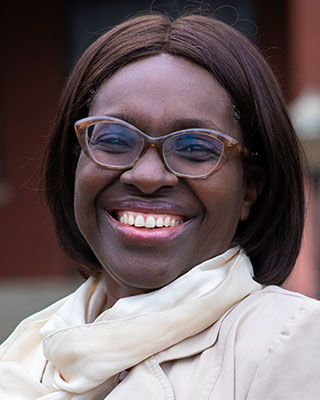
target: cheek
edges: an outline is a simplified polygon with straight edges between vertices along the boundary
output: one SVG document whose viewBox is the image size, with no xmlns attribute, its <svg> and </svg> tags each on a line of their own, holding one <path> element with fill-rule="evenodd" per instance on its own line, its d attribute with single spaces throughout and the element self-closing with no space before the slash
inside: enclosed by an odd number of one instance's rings
<svg viewBox="0 0 320 400">
<path fill-rule="evenodd" d="M 77 220 L 78 215 L 85 209 L 90 202 L 90 199 L 94 193 L 94 188 L 93 179 L 89 179 L 92 177 L 92 167 L 89 162 L 86 161 L 85 158 L 80 156 L 77 167 L 75 177 L 74 200 L 74 207 L 76 219 Z"/>
<path fill-rule="evenodd" d="M 194 189 L 202 203 L 205 210 L 205 218 L 204 222 L 207 229 L 216 232 L 220 235 L 233 235 L 240 220 L 243 207 L 244 191 L 243 175 L 240 171 L 225 171 L 221 170 L 217 174 L 210 177 L 206 180 L 197 182 Z"/>
<path fill-rule="evenodd" d="M 84 234 L 83 230 L 85 230 L 95 222 L 96 208 L 97 200 L 100 193 L 115 180 L 118 173 L 114 171 L 106 170 L 98 166 L 89 160 L 82 154 L 79 159 L 75 176 L 74 201 L 74 210 L 76 222 L 81 232 Z"/>
<path fill-rule="evenodd" d="M 90 175 L 90 168 L 83 163 L 79 160 L 77 168 L 75 177 L 74 200 L 74 209 L 75 219 L 78 227 L 83 236 L 87 239 L 90 223 L 91 218 L 87 218 L 94 213 L 93 201 L 92 201 L 94 193 L 94 188 L 92 185 L 92 180 L 89 179 Z"/>
</svg>

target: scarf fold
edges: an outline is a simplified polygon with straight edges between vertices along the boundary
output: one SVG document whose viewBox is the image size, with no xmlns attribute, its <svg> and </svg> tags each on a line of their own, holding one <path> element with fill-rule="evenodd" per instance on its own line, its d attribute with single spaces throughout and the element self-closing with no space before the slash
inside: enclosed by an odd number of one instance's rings
<svg viewBox="0 0 320 400">
<path fill-rule="evenodd" d="M 249 259 L 243 250 L 237 247 L 202 263 L 163 288 L 149 293 L 120 299 L 114 306 L 97 316 L 98 311 L 105 300 L 106 290 L 102 279 L 95 287 L 93 279 L 89 279 L 72 295 L 63 304 L 41 328 L 40 333 L 43 339 L 43 353 L 48 362 L 41 384 L 17 363 L 0 362 L 0 399 L 5 400 L 13 399 L 38 400 L 89 400 L 104 399 L 117 383 L 119 372 L 134 366 L 153 355 L 187 338 L 195 335 L 213 324 L 235 304 L 252 292 L 261 289 L 261 285 L 252 279 L 253 270 Z M 19 391 L 19 395 L 11 395 L 12 389 Z M 11 379 L 7 381 L 8 371 Z"/>
</svg>

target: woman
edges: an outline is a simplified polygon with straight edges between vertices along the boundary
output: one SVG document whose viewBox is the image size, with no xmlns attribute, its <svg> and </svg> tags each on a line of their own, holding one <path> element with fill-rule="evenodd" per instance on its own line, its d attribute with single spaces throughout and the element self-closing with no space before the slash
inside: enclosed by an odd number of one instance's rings
<svg viewBox="0 0 320 400">
<path fill-rule="evenodd" d="M 1 399 L 55 400 L 74 399 L 249 399 L 317 399 L 320 388 L 318 328 L 319 302 L 279 288 L 292 269 L 300 247 L 304 210 L 301 158 L 298 141 L 289 121 L 280 91 L 272 72 L 256 49 L 237 31 L 212 18 L 198 15 L 183 16 L 173 21 L 161 14 L 138 16 L 117 26 L 98 39 L 82 56 L 71 75 L 63 93 L 46 160 L 46 179 L 48 200 L 62 247 L 88 279 L 75 293 L 25 320 L 1 347 L 0 382 Z"/>
</svg>

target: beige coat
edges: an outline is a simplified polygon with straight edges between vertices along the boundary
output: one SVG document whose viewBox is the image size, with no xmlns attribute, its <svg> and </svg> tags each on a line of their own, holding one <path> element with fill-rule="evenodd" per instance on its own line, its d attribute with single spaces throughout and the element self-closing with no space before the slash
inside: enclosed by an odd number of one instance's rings
<svg viewBox="0 0 320 400">
<path fill-rule="evenodd" d="M 175 400 L 320 400 L 320 302 L 273 286 L 269 286 L 250 295 L 233 307 L 210 328 L 151 357 L 131 369 L 123 379 L 123 375 L 112 378 L 116 385 L 106 398 L 106 393 L 101 393 L 95 400 Z M 27 322 L 11 337 L 15 346 L 4 345 L 1 358 L 17 359 L 22 366 L 40 382 L 46 363 L 42 350 L 41 338 L 36 332 L 47 318 L 61 306 L 59 302 L 41 313 L 41 319 L 37 322 Z M 31 335 L 33 339 L 27 349 L 24 344 L 23 335 Z M 10 399 L 23 400 L 12 395 Z"/>
<path fill-rule="evenodd" d="M 320 302 L 270 285 L 262 290 L 254 293 L 238 304 L 209 329 L 154 356 L 133 368 L 128 374 L 108 396 L 107 400 L 174 400 L 320 400 Z"/>
</svg>

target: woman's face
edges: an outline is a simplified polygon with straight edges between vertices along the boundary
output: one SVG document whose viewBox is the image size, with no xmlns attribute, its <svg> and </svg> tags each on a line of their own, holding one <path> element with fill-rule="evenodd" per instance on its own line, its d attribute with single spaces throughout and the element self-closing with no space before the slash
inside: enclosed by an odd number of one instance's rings
<svg viewBox="0 0 320 400">
<path fill-rule="evenodd" d="M 77 225 L 103 267 L 109 293 L 114 299 L 155 289 L 166 285 L 199 263 L 223 252 L 229 248 L 240 220 L 246 220 L 255 197 L 255 190 L 244 181 L 241 155 L 235 155 L 221 169 L 204 180 L 194 180 L 179 178 L 165 168 L 156 150 L 150 147 L 136 165 L 130 169 L 122 171 L 104 169 L 95 164 L 81 152 L 76 173 L 75 186 L 75 214 Z M 160 136 L 185 128 L 208 128 L 226 133 L 241 142 L 242 138 L 241 131 L 234 118 L 230 100 L 226 92 L 207 70 L 183 58 L 162 54 L 133 62 L 119 70 L 98 89 L 90 110 L 90 115 L 111 116 L 125 120 L 151 136 Z M 118 220 L 124 213 L 135 218 L 140 214 L 145 218 L 152 216 L 156 220 L 160 217 L 173 219 L 180 224 L 173 227 L 152 228 L 136 227 L 122 223 Z"/>
</svg>

